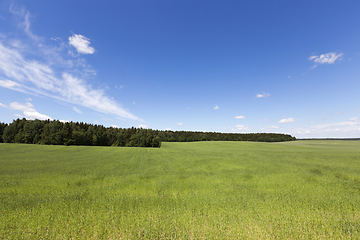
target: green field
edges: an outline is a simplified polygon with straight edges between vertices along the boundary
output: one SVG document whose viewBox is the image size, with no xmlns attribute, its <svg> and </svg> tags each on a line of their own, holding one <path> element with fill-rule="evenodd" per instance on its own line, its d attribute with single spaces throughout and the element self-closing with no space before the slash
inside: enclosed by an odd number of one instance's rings
<svg viewBox="0 0 360 240">
<path fill-rule="evenodd" d="M 161 149 L 75 146 L 55 146 L 12 144 L 0 144 L 0 239 L 187 239 L 360 239 L 360 141 L 314 141 L 277 143 L 227 142 L 163 143 Z"/>
</svg>

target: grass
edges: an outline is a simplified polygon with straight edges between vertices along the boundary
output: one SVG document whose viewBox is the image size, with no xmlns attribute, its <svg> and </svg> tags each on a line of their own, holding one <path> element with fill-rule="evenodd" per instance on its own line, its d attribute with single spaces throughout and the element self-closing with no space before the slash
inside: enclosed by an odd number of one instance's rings
<svg viewBox="0 0 360 240">
<path fill-rule="evenodd" d="M 53 146 L 10 144 L 0 144 L 0 239 L 360 239 L 360 141 L 317 141 L 313 140 L 282 143 L 223 142 L 165 143 L 160 149 L 136 148 Z"/>
</svg>

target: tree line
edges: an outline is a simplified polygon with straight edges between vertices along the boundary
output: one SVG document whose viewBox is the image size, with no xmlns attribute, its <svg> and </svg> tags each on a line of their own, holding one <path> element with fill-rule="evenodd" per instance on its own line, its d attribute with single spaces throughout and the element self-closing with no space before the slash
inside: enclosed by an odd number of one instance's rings
<svg viewBox="0 0 360 240">
<path fill-rule="evenodd" d="M 2 138 L 3 142 L 8 143 L 25 143 L 34 144 L 57 145 L 76 145 L 99 146 L 118 146 L 141 147 L 160 147 L 161 143 L 160 139 L 152 129 L 133 128 L 126 129 L 118 128 L 107 128 L 101 125 L 96 125 L 79 122 L 61 122 L 57 120 L 52 121 L 48 120 L 27 120 L 24 118 L 15 120 L 9 124 L 1 124 Z"/>
<path fill-rule="evenodd" d="M 238 133 L 230 133 L 208 132 L 204 132 L 182 131 L 162 131 L 156 130 L 157 134 L 160 138 L 162 142 L 183 142 L 206 141 L 243 141 L 266 142 L 276 142 L 289 141 L 296 140 L 296 138 L 291 136 L 287 134 L 269 133 L 248 133 L 244 134 Z"/>
<path fill-rule="evenodd" d="M 167 131 L 137 128 L 121 128 L 105 127 L 101 125 L 96 125 L 80 122 L 61 122 L 58 120 L 27 120 L 25 118 L 13 120 L 11 124 L 0 123 L 0 142 L 11 143 L 46 144 L 47 145 L 76 145 L 99 146 L 115 146 L 138 147 L 160 147 L 162 142 L 183 142 L 206 141 L 248 141 L 271 142 L 291 141 L 296 139 L 289 134 L 261 133 L 253 133 L 247 134 L 229 133 L 207 132 L 179 131 Z"/>
</svg>

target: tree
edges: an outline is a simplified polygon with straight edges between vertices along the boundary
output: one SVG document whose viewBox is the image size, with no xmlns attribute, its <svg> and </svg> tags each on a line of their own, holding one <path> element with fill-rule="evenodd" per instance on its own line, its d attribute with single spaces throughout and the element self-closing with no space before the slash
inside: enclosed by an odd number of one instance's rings
<svg viewBox="0 0 360 240">
<path fill-rule="evenodd" d="M 4 142 L 3 141 L 3 134 L 5 130 L 5 128 L 9 125 L 5 123 L 1 123 L 0 121 L 0 143 Z"/>
<path fill-rule="evenodd" d="M 14 143 L 15 141 L 15 137 L 20 131 L 23 127 L 25 123 L 26 119 L 24 117 L 21 121 L 19 118 L 15 120 L 5 128 L 3 135 L 3 141 L 6 143 Z M 21 139 L 20 137 L 19 135 L 19 139 Z"/>
</svg>

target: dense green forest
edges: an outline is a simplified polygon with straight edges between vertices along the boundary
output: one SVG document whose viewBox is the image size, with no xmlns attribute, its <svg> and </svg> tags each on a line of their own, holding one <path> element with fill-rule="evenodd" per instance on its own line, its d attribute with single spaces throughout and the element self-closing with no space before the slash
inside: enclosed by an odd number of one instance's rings
<svg viewBox="0 0 360 240">
<path fill-rule="evenodd" d="M 48 120 L 27 120 L 24 118 L 14 120 L 11 124 L 0 123 L 0 142 L 11 143 L 23 143 L 53 145 L 77 145 L 100 146 L 116 146 L 139 147 L 160 147 L 162 142 L 183 142 L 206 141 L 249 141 L 270 142 L 291 141 L 296 139 L 290 135 L 270 133 L 252 133 L 248 134 L 228 133 L 206 132 L 176 131 L 166 131 L 138 128 L 115 128 L 111 127 L 107 128 L 101 125 L 96 125 L 80 122 L 61 122 L 57 120 L 52 121 Z"/>
</svg>

